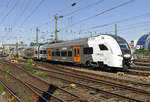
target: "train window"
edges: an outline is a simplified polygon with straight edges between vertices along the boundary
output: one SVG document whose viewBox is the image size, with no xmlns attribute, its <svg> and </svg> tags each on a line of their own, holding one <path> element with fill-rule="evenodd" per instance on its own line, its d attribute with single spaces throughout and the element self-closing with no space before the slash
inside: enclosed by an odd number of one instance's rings
<svg viewBox="0 0 150 102">
<path fill-rule="evenodd" d="M 43 54 L 46 54 L 46 50 L 43 50 Z"/>
<path fill-rule="evenodd" d="M 77 51 L 77 56 L 81 55 L 80 54 L 79 47 Z"/>
<path fill-rule="evenodd" d="M 84 54 L 93 54 L 93 48 L 91 47 L 86 47 L 88 48 L 84 48 L 83 51 Z"/>
<path fill-rule="evenodd" d="M 61 56 L 67 56 L 67 51 L 61 51 Z"/>
<path fill-rule="evenodd" d="M 72 57 L 72 51 L 68 51 L 68 56 L 71 57 Z"/>
<path fill-rule="evenodd" d="M 74 55 L 76 58 L 76 48 L 74 48 Z"/>
<path fill-rule="evenodd" d="M 60 51 L 56 51 L 55 54 L 56 56 L 60 56 Z"/>
<path fill-rule="evenodd" d="M 56 53 L 52 52 L 52 56 L 55 56 L 55 54 Z"/>
<path fill-rule="evenodd" d="M 37 54 L 37 51 L 35 51 L 35 54 Z"/>
<path fill-rule="evenodd" d="M 108 49 L 104 44 L 100 44 L 102 45 L 99 45 L 101 51 L 102 50 L 108 50 Z"/>
<path fill-rule="evenodd" d="M 42 54 L 42 50 L 40 50 L 40 54 Z"/>
</svg>

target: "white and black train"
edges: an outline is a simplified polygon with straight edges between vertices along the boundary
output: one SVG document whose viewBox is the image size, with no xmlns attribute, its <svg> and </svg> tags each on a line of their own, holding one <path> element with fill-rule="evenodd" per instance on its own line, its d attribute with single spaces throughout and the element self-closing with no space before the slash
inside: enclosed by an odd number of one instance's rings
<svg viewBox="0 0 150 102">
<path fill-rule="evenodd" d="M 126 68 L 130 66 L 132 57 L 129 45 L 128 44 L 124 39 L 118 36 L 112 35 L 104 34 L 95 37 L 85 38 L 77 40 L 69 41 L 59 43 L 40 45 L 42 46 L 33 47 L 32 52 L 34 49 L 34 52 L 32 56 L 33 59 L 38 60 L 57 61 L 64 62 L 68 62 L 81 64 L 89 66 L 95 65 L 93 66 L 98 66 L 102 68 L 106 67 L 105 66 L 113 68 Z"/>
</svg>

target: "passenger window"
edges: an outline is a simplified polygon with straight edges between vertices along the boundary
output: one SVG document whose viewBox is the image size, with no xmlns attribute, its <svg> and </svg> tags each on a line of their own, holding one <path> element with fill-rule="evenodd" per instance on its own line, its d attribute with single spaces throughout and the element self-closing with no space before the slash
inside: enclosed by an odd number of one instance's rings
<svg viewBox="0 0 150 102">
<path fill-rule="evenodd" d="M 77 57 L 78 56 L 80 56 L 80 52 L 78 47 Z"/>
<path fill-rule="evenodd" d="M 76 48 L 74 48 L 74 55 L 76 58 Z"/>
<path fill-rule="evenodd" d="M 37 51 L 35 51 L 35 54 L 37 54 Z"/>
<path fill-rule="evenodd" d="M 68 51 L 68 56 L 71 57 L 72 57 L 72 51 Z"/>
<path fill-rule="evenodd" d="M 60 56 L 60 51 L 56 51 L 55 55 L 58 56 Z"/>
<path fill-rule="evenodd" d="M 104 44 L 100 44 L 102 45 L 99 45 L 101 51 L 102 50 L 108 50 L 108 49 Z"/>
<path fill-rule="evenodd" d="M 55 56 L 55 54 L 56 53 L 52 52 L 52 56 Z"/>
<path fill-rule="evenodd" d="M 40 54 L 42 54 L 42 50 L 40 50 Z"/>
<path fill-rule="evenodd" d="M 61 56 L 67 56 L 67 51 L 61 51 Z"/>
<path fill-rule="evenodd" d="M 43 54 L 46 54 L 46 50 L 43 50 Z"/>
<path fill-rule="evenodd" d="M 91 47 L 86 47 L 88 48 L 84 48 L 83 51 L 84 54 L 93 54 L 93 48 Z"/>
</svg>

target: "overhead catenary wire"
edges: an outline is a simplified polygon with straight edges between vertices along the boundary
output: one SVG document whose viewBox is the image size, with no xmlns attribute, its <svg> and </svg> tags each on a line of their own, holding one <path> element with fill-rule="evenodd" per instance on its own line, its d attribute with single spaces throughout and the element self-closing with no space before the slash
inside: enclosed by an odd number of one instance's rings
<svg viewBox="0 0 150 102">
<path fill-rule="evenodd" d="M 15 27 L 19 21 L 20 18 L 21 19 L 27 9 L 31 3 L 33 1 L 29 0 L 27 1 L 25 0 L 23 2 L 23 6 L 26 1 L 26 4 L 21 13 L 19 16 L 19 18 L 13 25 L 13 28 L 15 28 Z M 8 35 L 12 33 L 9 32 L 6 33 L 6 38 L 10 36 Z M 22 4 L 21 6 L 23 7 Z"/>
<path fill-rule="evenodd" d="M 128 25 L 127 27 L 122 29 L 118 29 L 118 31 L 122 31 L 131 30 L 138 28 L 142 28 L 145 27 L 150 26 L 150 22 L 145 22 L 148 24 L 135 25 L 137 24 L 131 25 L 133 26 Z M 113 31 L 107 31 L 110 32 L 115 32 Z"/>
<path fill-rule="evenodd" d="M 9 0 L 6 6 L 8 8 L 10 3 L 11 3 L 12 0 Z"/>
<path fill-rule="evenodd" d="M 20 15 L 19 14 L 19 19 L 15 22 L 14 26 L 18 24 L 16 23 L 18 23 L 21 18 L 22 20 L 22 18 L 24 15 L 27 9 L 28 9 L 32 2 L 32 0 L 25 0 L 26 2 L 26 3 Z M 24 1 L 23 4 L 25 3 Z"/>
<path fill-rule="evenodd" d="M 63 15 L 64 17 L 64 18 L 68 16 L 70 16 L 75 13 L 79 12 L 86 9 L 97 5 L 102 3 L 102 2 L 106 0 L 99 0 L 95 2 L 87 5 L 87 6 L 80 8 L 76 10 L 70 12 Z M 40 27 L 44 26 L 48 24 L 49 24 L 50 21 L 43 23 L 37 26 Z M 51 20 L 54 21 L 54 20 L 55 19 Z"/>
<path fill-rule="evenodd" d="M 86 6 L 73 11 L 63 15 L 66 16 L 64 17 L 69 16 L 80 11 L 88 8 L 91 7 L 95 6 L 103 2 L 105 0 L 100 0 L 98 1 L 93 3 Z"/>
<path fill-rule="evenodd" d="M 135 1 L 137 0 L 130 0 L 128 1 L 123 3 L 111 8 L 97 14 L 93 16 L 88 17 L 77 22 L 68 26 L 64 28 L 63 29 L 74 26 L 75 25 L 79 24 L 86 21 L 90 20 L 98 16 L 99 16 L 108 12 L 116 9 L 122 7 Z"/>
<path fill-rule="evenodd" d="M 17 0 L 16 1 L 13 7 L 4 15 L 0 21 L 0 25 L 3 24 L 3 23 L 10 14 L 11 12 L 12 14 L 12 11 L 16 8 L 19 3 L 19 1 Z"/>
<path fill-rule="evenodd" d="M 81 29 L 84 30 L 91 29 L 95 29 L 108 26 L 121 23 L 126 22 L 133 20 L 140 19 L 138 18 L 150 16 L 150 12 L 148 13 L 147 13 L 140 15 L 127 18 L 116 21 L 109 23 L 104 24 L 96 26 L 90 27 L 86 29 Z"/>
<path fill-rule="evenodd" d="M 141 27 L 140 28 L 146 27 L 150 25 L 150 21 L 149 23 L 150 20 L 146 20 L 141 22 L 135 23 L 134 23 L 122 26 L 118 26 L 119 30 L 118 28 L 118 31 L 122 31 L 131 30 L 137 28 Z M 75 31 L 77 32 L 73 31 L 74 32 L 77 34 L 82 33 L 82 34 L 85 33 L 85 34 L 91 32 L 96 32 L 94 33 L 98 32 L 100 31 L 87 31 L 89 32 L 85 31 L 87 32 L 81 31 L 79 32 Z M 113 30 L 111 31 L 107 31 L 107 33 L 111 33 L 115 31 Z M 67 31 L 69 30 L 65 31 L 65 33 L 70 31 Z M 72 32 L 71 30 L 70 33 Z M 121 27 L 121 28 L 120 29 L 120 27 Z M 125 28 L 122 28 L 123 27 Z M 107 30 L 108 30 L 108 29 L 107 28 Z"/>
<path fill-rule="evenodd" d="M 150 24 L 146 24 L 147 26 L 144 26 L 142 25 L 138 27 L 137 25 L 136 27 L 130 27 L 131 28 L 121 29 L 121 30 L 118 30 L 119 32 L 122 32 L 120 33 L 121 35 L 127 35 L 127 32 L 131 32 L 131 31 L 134 31 L 134 34 L 139 34 L 139 31 L 141 31 L 141 29 L 145 29 L 144 32 L 142 31 L 142 33 L 145 33 L 146 31 L 145 30 L 147 30 L 147 32 L 149 32 L 149 29 L 148 28 L 150 28 Z M 107 33 L 113 33 L 114 31 L 107 31 Z M 135 29 L 139 30 L 139 31 L 135 31 Z M 138 29 L 137 28 L 138 28 Z"/>
<path fill-rule="evenodd" d="M 37 10 L 38 9 L 39 9 L 42 4 L 43 4 L 45 0 L 41 0 L 38 4 L 31 12 L 24 20 L 21 24 L 21 26 L 26 23 L 29 19 L 31 16 L 32 18 L 32 16 Z"/>
<path fill-rule="evenodd" d="M 10 4 L 11 0 L 9 0 L 6 4 L 7 9 L 9 4 Z M 2 11 L 3 11 L 0 16 L 3 16 L 1 15 L 7 11 L 3 9 Z"/>
<path fill-rule="evenodd" d="M 23 3 L 24 5 L 25 1 L 27 2 L 22 12 L 21 13 L 20 17 L 19 18 L 20 20 L 29 6 L 31 4 L 32 0 L 27 0 L 29 1 L 24 0 Z M 9 37 L 10 36 L 8 35 L 12 33 L 8 32 L 4 35 L 6 35 L 5 38 Z M 17 24 L 19 20 L 17 20 L 13 26 L 14 29 Z"/>
</svg>

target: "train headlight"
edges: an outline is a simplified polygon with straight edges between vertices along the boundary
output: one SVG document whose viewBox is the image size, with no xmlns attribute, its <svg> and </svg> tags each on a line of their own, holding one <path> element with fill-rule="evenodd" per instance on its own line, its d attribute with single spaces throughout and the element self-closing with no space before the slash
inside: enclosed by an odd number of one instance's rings
<svg viewBox="0 0 150 102">
<path fill-rule="evenodd" d="M 122 56 L 125 58 L 130 58 L 132 56 L 130 54 L 126 54 Z"/>
</svg>

